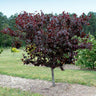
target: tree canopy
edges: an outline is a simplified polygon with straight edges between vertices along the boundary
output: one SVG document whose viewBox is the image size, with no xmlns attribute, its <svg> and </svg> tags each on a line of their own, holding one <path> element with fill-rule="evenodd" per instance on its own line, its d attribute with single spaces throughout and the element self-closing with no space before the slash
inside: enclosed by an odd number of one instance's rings
<svg viewBox="0 0 96 96">
<path fill-rule="evenodd" d="M 0 31 L 3 29 L 7 27 L 13 29 L 11 30 L 16 30 L 16 29 L 15 25 L 16 27 L 15 18 L 19 15 L 17 13 L 13 15 L 12 14 L 9 18 L 6 16 L 2 14 L 4 13 L 0 12 Z M 87 16 L 91 14 L 91 19 L 89 21 L 90 25 L 88 26 L 83 26 L 84 32 L 87 33 L 91 32 L 89 33 L 95 36 L 96 30 L 96 13 L 94 12 L 89 12 L 87 15 Z M 4 34 L 0 33 L 0 48 L 2 46 L 3 47 L 7 47 L 12 45 L 12 42 L 10 42 L 14 39 L 13 38 L 7 35 L 5 36 Z M 56 12 L 54 16 L 58 16 L 58 13 L 57 15 Z M 69 14 L 71 16 L 74 14 Z M 24 46 L 24 43 L 23 44 Z"/>
</svg>

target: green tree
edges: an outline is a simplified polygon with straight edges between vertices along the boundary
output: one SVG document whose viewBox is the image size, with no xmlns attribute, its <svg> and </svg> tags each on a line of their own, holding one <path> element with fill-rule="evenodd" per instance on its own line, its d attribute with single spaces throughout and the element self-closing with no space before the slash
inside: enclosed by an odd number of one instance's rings
<svg viewBox="0 0 96 96">
<path fill-rule="evenodd" d="M 16 25 L 15 20 L 18 15 L 17 13 L 13 15 L 12 15 L 8 18 L 8 22 L 9 28 L 13 29 L 11 30 L 16 30 L 16 26 L 15 28 Z"/>
<path fill-rule="evenodd" d="M 4 29 L 9 27 L 10 28 L 14 30 L 16 30 L 15 24 L 16 26 L 15 19 L 18 15 L 18 14 L 11 15 L 8 19 L 5 15 L 4 16 L 2 12 L 0 12 L 0 31 Z M 14 38 L 8 35 L 7 35 L 0 33 L 0 47 L 7 47 L 12 45 L 12 41 Z"/>
<path fill-rule="evenodd" d="M 89 24 L 91 25 L 87 26 L 83 26 L 83 27 L 85 31 L 85 33 L 89 33 L 89 32 L 94 36 L 96 36 L 95 33 L 96 35 L 96 13 L 94 12 L 90 12 L 86 15 L 90 15 L 91 13 L 91 19 L 89 20 Z"/>
<path fill-rule="evenodd" d="M 2 12 L 0 12 L 0 31 L 7 27 L 9 27 L 8 24 L 8 19 L 5 15 L 4 16 Z M 0 33 L 0 47 L 5 45 L 4 44 L 3 42 L 5 42 L 5 38 L 6 38 L 4 34 Z"/>
</svg>

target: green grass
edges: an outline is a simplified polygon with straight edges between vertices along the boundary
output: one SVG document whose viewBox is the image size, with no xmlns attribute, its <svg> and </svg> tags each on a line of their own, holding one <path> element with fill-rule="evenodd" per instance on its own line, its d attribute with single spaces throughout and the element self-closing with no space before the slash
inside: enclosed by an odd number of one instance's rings
<svg viewBox="0 0 96 96">
<path fill-rule="evenodd" d="M 36 67 L 27 65 L 23 65 L 22 61 L 20 60 L 22 57 L 22 52 L 23 52 L 21 49 L 20 53 L 11 53 L 10 49 L 5 49 L 3 53 L 1 54 L 0 59 L 0 74 L 4 74 L 8 75 L 21 77 L 25 78 L 36 79 L 46 80 L 51 81 L 51 70 L 50 68 L 42 67 Z M 62 71 L 58 68 L 57 67 L 54 71 L 55 75 L 55 81 L 58 82 L 76 83 L 84 85 L 92 86 L 96 86 L 96 73 L 95 71 L 91 71 L 77 70 L 68 70 Z"/>
<path fill-rule="evenodd" d="M 19 89 L 4 88 L 0 87 L 0 96 L 43 96 L 37 93 L 32 93 L 29 91 L 22 91 Z"/>
</svg>

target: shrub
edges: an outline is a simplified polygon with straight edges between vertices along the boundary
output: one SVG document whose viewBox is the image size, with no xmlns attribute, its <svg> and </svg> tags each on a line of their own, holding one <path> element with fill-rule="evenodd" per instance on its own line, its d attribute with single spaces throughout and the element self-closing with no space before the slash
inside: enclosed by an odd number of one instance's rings
<svg viewBox="0 0 96 96">
<path fill-rule="evenodd" d="M 96 42 L 95 37 L 89 34 L 89 38 L 90 37 L 87 41 L 87 42 L 91 42 L 92 44 L 93 45 L 91 50 L 87 49 L 79 50 L 81 49 L 77 50 L 78 52 L 78 54 L 75 58 L 78 60 L 74 63 L 77 63 L 75 64 L 81 66 L 81 68 L 94 69 L 96 66 Z"/>
<path fill-rule="evenodd" d="M 0 49 L 0 55 L 3 51 L 3 49 Z"/>
<path fill-rule="evenodd" d="M 11 50 L 11 52 L 20 52 L 18 49 L 13 47 Z"/>
</svg>

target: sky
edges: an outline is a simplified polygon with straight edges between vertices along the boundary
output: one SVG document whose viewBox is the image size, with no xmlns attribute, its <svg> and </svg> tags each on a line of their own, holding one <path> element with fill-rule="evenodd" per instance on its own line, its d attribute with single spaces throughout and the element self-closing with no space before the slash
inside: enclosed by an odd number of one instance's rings
<svg viewBox="0 0 96 96">
<path fill-rule="evenodd" d="M 18 14 L 23 11 L 26 11 L 30 13 L 34 13 L 36 11 L 40 12 L 38 11 L 42 10 L 45 13 L 51 13 L 55 14 L 55 13 L 59 14 L 63 12 L 63 11 L 71 13 L 76 13 L 78 16 L 82 14 L 83 13 L 87 14 L 87 13 L 91 11 L 92 12 L 96 12 L 96 0 L 0 0 L 0 12 L 1 12 L 8 17 L 11 17 L 9 16 L 16 14 L 14 13 L 18 13 Z"/>
</svg>

